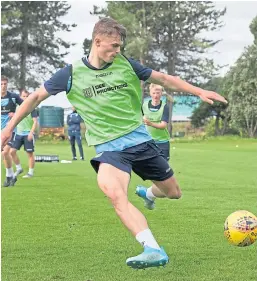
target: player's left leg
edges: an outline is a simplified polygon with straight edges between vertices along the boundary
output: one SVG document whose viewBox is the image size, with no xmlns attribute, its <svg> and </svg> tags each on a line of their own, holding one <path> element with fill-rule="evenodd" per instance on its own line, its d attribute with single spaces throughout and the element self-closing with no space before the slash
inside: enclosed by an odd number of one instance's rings
<svg viewBox="0 0 257 281">
<path fill-rule="evenodd" d="M 98 173 L 98 184 L 101 189 L 111 201 L 116 212 L 122 222 L 144 247 L 144 251 L 140 255 L 126 259 L 126 264 L 133 268 L 139 268 L 156 267 L 164 265 L 169 261 L 168 257 L 163 248 L 160 248 L 148 226 L 146 219 L 142 213 L 133 205 L 128 201 L 127 192 L 130 176 L 128 173 L 124 172 L 109 164 L 101 162 Z"/>
<path fill-rule="evenodd" d="M 24 140 L 24 149 L 27 153 L 29 166 L 29 170 L 27 174 L 22 177 L 25 178 L 29 178 L 33 177 L 34 173 L 35 162 L 34 151 L 34 136 L 32 140 L 28 140 L 28 136 L 26 136 Z"/>
<path fill-rule="evenodd" d="M 80 156 L 80 160 L 84 160 L 84 155 L 82 143 L 82 140 L 80 132 L 76 132 L 75 136 L 77 144 L 79 148 Z"/>
<path fill-rule="evenodd" d="M 173 175 L 173 171 L 166 160 L 162 155 L 161 149 L 157 147 L 154 142 L 149 141 L 147 144 L 148 148 L 134 162 L 132 168 L 134 172 L 144 180 L 151 180 L 154 184 L 153 192 L 155 192 L 156 197 L 166 197 L 172 199 L 179 199 L 181 196 L 181 192 L 177 183 Z M 158 253 L 163 257 L 161 259 L 157 258 L 157 262 L 159 259 L 159 266 L 168 263 L 168 258 L 164 250 L 161 249 L 162 253 Z M 130 259 L 130 263 L 136 262 L 138 260 L 142 259 L 142 255 Z M 147 251 L 144 256 L 147 257 Z M 154 263 L 152 266 L 156 266 Z"/>
<path fill-rule="evenodd" d="M 96 157 L 91 160 L 91 164 L 98 173 L 98 184 L 101 189 L 111 201 L 118 216 L 123 223 L 135 237 L 138 242 L 144 247 L 144 251 L 139 255 L 134 257 L 128 258 L 126 262 L 128 266 L 135 268 L 142 268 L 163 266 L 169 261 L 168 257 L 162 248 L 158 244 L 149 228 L 145 217 L 135 206 L 128 201 L 127 190 L 130 178 L 131 168 L 131 163 L 135 157 L 137 157 L 147 144 L 142 144 L 134 147 L 128 148 L 121 152 L 105 152 L 99 153 Z"/>
<path fill-rule="evenodd" d="M 161 181 L 153 181 L 154 183 L 152 190 L 155 197 L 160 198 L 176 199 L 180 199 L 182 195 L 182 193 L 176 179 L 173 174 L 173 176 L 165 180 Z"/>
<path fill-rule="evenodd" d="M 177 182 L 176 178 L 173 175 L 172 177 L 166 180 L 162 181 L 153 181 L 153 185 L 149 188 L 147 188 L 143 186 L 137 186 L 136 190 L 136 194 L 140 197 L 144 199 L 145 204 L 144 204 L 147 209 L 152 210 L 155 208 L 155 200 L 156 198 L 160 198 L 179 199 L 181 196 L 181 191 Z"/>
<path fill-rule="evenodd" d="M 76 154 L 75 141 L 75 137 L 74 133 L 69 131 L 68 133 L 68 137 L 70 142 L 72 154 L 72 160 L 77 160 Z"/>
<path fill-rule="evenodd" d="M 155 208 L 155 199 L 158 198 L 165 198 L 167 197 L 153 182 L 152 186 L 151 186 L 148 188 L 142 185 L 138 185 L 136 188 L 136 192 L 135 193 L 140 197 L 144 199 L 144 204 L 147 209 L 152 210 Z M 167 162 L 168 162 L 170 158 L 170 146 L 169 142 L 164 142 L 166 143 L 157 143 L 156 145 L 161 149 L 162 153 L 161 155 L 165 158 Z"/>
<path fill-rule="evenodd" d="M 11 152 L 10 151 L 14 164 L 15 162 L 16 168 L 15 177 L 16 177 L 23 172 L 22 166 L 21 165 L 20 160 L 17 154 L 17 150 L 21 150 L 20 149 L 24 143 L 24 136 L 23 136 L 16 134 L 15 135 L 13 141 Z"/>
</svg>

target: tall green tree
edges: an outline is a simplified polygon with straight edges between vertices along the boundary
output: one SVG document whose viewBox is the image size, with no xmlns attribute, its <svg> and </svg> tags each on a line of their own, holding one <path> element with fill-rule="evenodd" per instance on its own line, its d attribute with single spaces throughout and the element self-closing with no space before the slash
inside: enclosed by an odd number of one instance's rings
<svg viewBox="0 0 257 281">
<path fill-rule="evenodd" d="M 256 44 L 257 46 L 257 15 L 252 21 L 250 25 L 250 30 L 254 37 L 254 44 Z"/>
<path fill-rule="evenodd" d="M 198 84 L 204 81 L 210 80 L 213 76 L 216 69 L 212 60 L 206 58 L 205 54 L 209 49 L 217 44 L 221 40 L 212 40 L 207 38 L 202 34 L 207 34 L 207 32 L 219 29 L 223 24 L 221 19 L 227 10 L 217 10 L 212 2 L 208 1 L 163 1 L 155 20 L 154 30 L 155 43 L 154 48 L 158 48 L 158 53 L 154 54 L 158 57 L 160 68 L 173 75 L 178 75 L 187 80 Z"/>
<path fill-rule="evenodd" d="M 64 57 L 68 54 L 68 50 L 72 44 L 61 39 L 56 32 L 63 31 L 71 32 L 72 27 L 77 26 L 74 24 L 70 25 L 62 22 L 60 18 L 68 13 L 70 6 L 67 2 L 59 1 L 1 1 L 2 14 L 2 26 L 1 31 L 2 35 L 1 46 L 1 60 L 3 72 L 6 74 L 18 89 L 27 88 L 34 88 L 38 86 L 42 78 L 54 71 L 54 69 L 64 66 Z"/>
<path fill-rule="evenodd" d="M 232 81 L 233 83 L 230 89 L 229 94 L 231 117 L 233 123 L 242 133 L 246 134 L 250 137 L 254 137 L 257 132 L 257 45 L 253 44 L 252 46 L 247 47 L 242 55 L 238 60 L 235 66 L 231 70 Z"/>
<path fill-rule="evenodd" d="M 230 101 L 229 108 L 230 113 L 233 126 L 240 130 L 242 134 L 252 137 L 256 136 L 257 132 L 257 16 L 252 21 L 250 25 L 250 30 L 254 37 L 254 41 L 253 45 L 247 47 L 239 58 L 234 66 L 230 70 L 225 79 L 226 83 L 225 87 Z"/>
<path fill-rule="evenodd" d="M 222 80 L 215 78 L 204 86 L 208 89 L 210 87 L 220 93 L 228 99 L 229 103 L 228 105 L 217 103 L 212 104 L 214 105 L 203 104 L 195 111 L 192 117 L 192 122 L 196 127 L 203 125 L 206 119 L 214 114 L 217 116 L 215 124 L 216 126 L 216 134 L 219 132 L 223 133 L 229 128 L 236 129 L 244 135 L 251 137 L 256 136 L 257 132 L 257 40 L 257 17 L 255 17 L 250 25 L 250 29 L 254 37 L 254 44 L 247 47 L 234 65 Z M 217 127 L 219 123 L 219 116 L 223 121 L 223 128 L 219 128 Z"/>
<path fill-rule="evenodd" d="M 8 19 L 11 18 L 16 18 L 16 21 L 20 16 L 20 15 L 19 11 L 16 11 L 12 10 L 10 6 L 6 5 L 1 5 L 1 23 L 2 27 L 8 23 Z M 5 29 L 1 28 L 1 36 L 3 36 L 5 31 L 6 31 Z"/>
</svg>

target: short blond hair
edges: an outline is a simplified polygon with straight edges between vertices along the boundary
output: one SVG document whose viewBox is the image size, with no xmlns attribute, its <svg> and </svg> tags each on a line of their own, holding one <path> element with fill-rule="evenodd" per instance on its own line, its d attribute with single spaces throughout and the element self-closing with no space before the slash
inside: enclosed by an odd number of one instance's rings
<svg viewBox="0 0 257 281">
<path fill-rule="evenodd" d="M 150 93 L 151 91 L 152 90 L 156 88 L 160 88 L 163 92 L 164 88 L 162 86 L 157 84 L 151 83 L 149 87 Z"/>
<path fill-rule="evenodd" d="M 1 77 L 1 81 L 7 81 L 8 83 L 8 78 L 6 76 L 2 75 Z"/>
<path fill-rule="evenodd" d="M 126 28 L 115 20 L 111 18 L 102 18 L 95 24 L 92 35 L 92 39 L 93 39 L 97 36 L 95 35 L 104 35 L 113 36 L 111 35 L 116 34 L 120 35 L 122 41 L 124 41 L 126 38 Z"/>
</svg>

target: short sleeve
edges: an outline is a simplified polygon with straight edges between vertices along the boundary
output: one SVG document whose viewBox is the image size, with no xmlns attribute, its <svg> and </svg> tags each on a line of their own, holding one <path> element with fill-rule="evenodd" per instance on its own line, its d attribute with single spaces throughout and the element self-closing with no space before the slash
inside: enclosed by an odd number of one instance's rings
<svg viewBox="0 0 257 281">
<path fill-rule="evenodd" d="M 167 104 L 165 104 L 163 112 L 162 119 L 160 120 L 167 122 L 168 124 L 169 120 L 169 108 Z"/>
<path fill-rule="evenodd" d="M 132 67 L 139 79 L 140 80 L 145 81 L 149 79 L 151 75 L 152 71 L 152 69 L 144 66 L 139 62 L 131 58 L 128 58 L 128 60 L 130 63 Z"/>
<path fill-rule="evenodd" d="M 48 80 L 44 83 L 44 86 L 47 92 L 51 95 L 55 95 L 63 91 L 68 92 L 68 82 L 71 76 L 72 72 L 72 67 L 71 65 L 67 65 L 67 66 L 59 70 Z"/>
<path fill-rule="evenodd" d="M 31 117 L 33 118 L 37 118 L 38 117 L 36 109 L 35 111 L 34 109 L 31 113 Z"/>
<path fill-rule="evenodd" d="M 12 94 L 12 97 L 15 97 L 15 100 L 16 104 L 21 105 L 23 101 L 19 95 L 17 94 Z"/>
</svg>

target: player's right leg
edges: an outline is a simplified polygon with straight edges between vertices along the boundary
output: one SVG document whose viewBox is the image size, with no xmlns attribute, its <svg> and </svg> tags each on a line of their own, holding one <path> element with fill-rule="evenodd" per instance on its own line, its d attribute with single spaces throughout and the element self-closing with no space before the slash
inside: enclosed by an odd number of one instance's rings
<svg viewBox="0 0 257 281">
<path fill-rule="evenodd" d="M 134 257 L 128 258 L 126 262 L 128 266 L 139 269 L 144 268 L 165 265 L 168 261 L 168 257 L 162 248 L 160 248 L 153 236 L 148 226 L 146 219 L 142 213 L 128 201 L 127 190 L 130 179 L 130 175 L 128 173 L 124 172 L 109 164 L 101 163 L 99 169 L 97 180 L 100 188 L 110 200 L 114 208 L 116 213 L 122 222 L 128 229 L 144 247 L 144 251 L 139 255 Z"/>
<path fill-rule="evenodd" d="M 20 150 L 21 147 L 24 143 L 23 138 L 24 137 L 16 134 L 15 135 L 13 140 L 12 147 L 10 153 L 11 153 L 12 159 L 16 166 L 16 172 L 14 174 L 16 178 L 19 174 L 23 173 L 23 170 L 21 165 L 20 160 L 17 154 L 17 150 Z"/>
<path fill-rule="evenodd" d="M 130 232 L 134 235 L 148 227 L 145 217 L 128 201 L 127 192 L 128 185 L 130 180 L 130 174 L 119 169 L 107 163 L 101 163 L 99 167 L 97 179 L 98 185 L 111 202 L 114 208 L 116 213 L 125 226 L 129 229 Z"/>
<path fill-rule="evenodd" d="M 91 160 L 91 164 L 98 173 L 98 184 L 100 188 L 110 200 L 114 208 L 116 213 L 122 222 L 135 237 L 138 242 L 144 247 L 143 253 L 137 256 L 129 258 L 126 262 L 128 266 L 135 268 L 142 268 L 165 265 L 168 261 L 168 258 L 164 250 L 160 248 L 148 226 L 147 222 L 143 214 L 134 206 L 128 201 L 127 193 L 128 185 L 130 180 L 131 166 L 129 157 L 134 158 L 133 152 L 137 154 L 140 149 L 134 148 L 128 148 L 127 159 L 123 157 L 123 152 L 105 152 L 101 153 Z"/>
<path fill-rule="evenodd" d="M 20 161 L 20 160 L 17 154 L 17 150 L 15 148 L 11 148 L 10 154 L 11 154 L 13 162 L 15 163 L 16 168 L 16 172 L 14 174 L 16 178 L 19 174 L 23 173 L 23 171 Z"/>
</svg>

